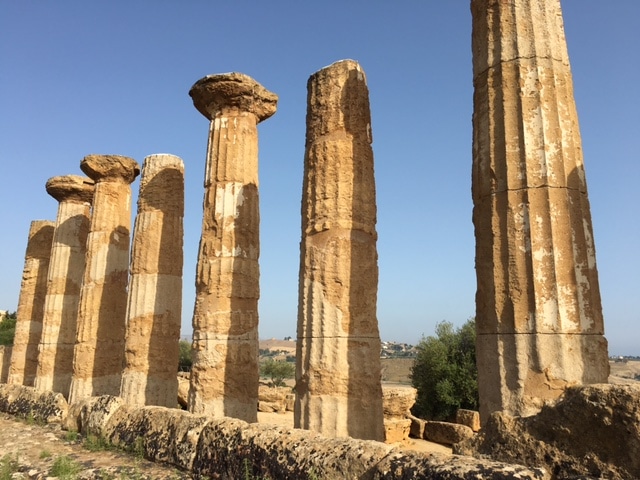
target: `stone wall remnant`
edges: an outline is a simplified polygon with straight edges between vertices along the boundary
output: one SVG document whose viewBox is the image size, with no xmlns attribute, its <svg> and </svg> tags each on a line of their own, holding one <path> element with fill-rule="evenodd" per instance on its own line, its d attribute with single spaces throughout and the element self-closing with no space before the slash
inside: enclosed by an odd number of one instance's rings
<svg viewBox="0 0 640 480">
<path fill-rule="evenodd" d="M 474 205 L 473 219 L 475 227 L 477 287 L 476 302 L 477 356 L 481 419 L 484 423 L 492 411 L 504 411 L 511 415 L 531 415 L 572 385 L 606 382 L 609 371 L 590 211 L 573 87 L 559 0 L 507 0 L 472 0 L 473 31 L 472 36 L 474 88 L 472 194 Z"/>
<path fill-rule="evenodd" d="M 41 391 L 53 391 L 68 396 L 73 366 L 73 356 L 76 334 L 76 325 L 80 290 L 84 273 L 86 248 L 86 242 L 90 224 L 90 212 L 94 191 L 94 182 L 90 178 L 74 175 L 51 177 L 46 184 L 47 193 L 59 202 L 50 260 L 41 339 L 38 348 L 38 358 L 37 373 L 34 384 L 35 388 Z"/>
<path fill-rule="evenodd" d="M 381 345 L 376 314 L 378 275 L 376 240 L 376 200 L 368 87 L 364 72 L 358 63 L 352 60 L 342 60 L 322 69 L 311 76 L 308 82 L 307 126 L 302 209 L 302 232 L 297 337 L 295 427 L 316 431 L 328 436 L 350 436 L 356 438 L 384 441 L 380 354 Z"/>
<path fill-rule="evenodd" d="M 33 387 L 36 375 L 38 358 L 38 345 L 42 332 L 42 324 L 47 287 L 47 278 L 55 225 L 53 221 L 35 220 L 30 224 L 17 311 L 17 319 L 9 369 L 6 383 Z"/>
<path fill-rule="evenodd" d="M 158 405 L 172 408 L 177 406 L 178 379 L 176 373 L 179 351 L 182 299 L 184 186 L 184 163 L 179 157 L 167 154 L 157 154 L 146 157 L 143 165 L 132 246 L 125 349 L 125 368 L 122 376 L 121 395 L 129 406 Z"/>
<path fill-rule="evenodd" d="M 257 421 L 258 387 L 258 328 L 259 264 L 258 143 L 257 124 L 275 113 L 278 98 L 250 77 L 239 72 L 204 77 L 193 85 L 189 93 L 195 106 L 210 122 L 209 136 L 205 175 L 204 214 L 196 277 L 196 299 L 193 318 L 193 362 L 190 380 L 189 408 L 190 412 L 233 417 L 252 422 Z"/>
<path fill-rule="evenodd" d="M 131 184 L 140 172 L 139 164 L 129 157 L 114 155 L 92 155 L 85 156 L 80 165 L 83 172 L 95 181 L 95 190 L 90 229 L 87 239 L 85 272 L 80 293 L 77 323 L 77 336 L 74 350 L 73 371 L 69 397 L 71 403 L 86 397 L 104 394 L 119 395 L 124 356 L 131 213 Z"/>
</svg>

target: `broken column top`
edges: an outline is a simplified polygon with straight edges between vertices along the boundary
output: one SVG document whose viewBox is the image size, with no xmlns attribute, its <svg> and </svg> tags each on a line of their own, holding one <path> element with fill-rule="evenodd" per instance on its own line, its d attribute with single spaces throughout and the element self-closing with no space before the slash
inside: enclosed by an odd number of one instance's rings
<svg viewBox="0 0 640 480">
<path fill-rule="evenodd" d="M 76 175 L 55 176 L 48 180 L 45 187 L 48 194 L 60 202 L 65 201 L 80 203 L 91 203 L 93 198 L 95 183 L 90 178 Z"/>
<path fill-rule="evenodd" d="M 92 154 L 86 156 L 81 162 L 80 167 L 83 172 L 97 182 L 105 178 L 118 178 L 127 183 L 132 183 L 140 172 L 140 165 L 133 159 L 125 156 L 115 155 L 104 155 Z"/>
<path fill-rule="evenodd" d="M 242 73 L 233 72 L 221 74 L 209 75 L 197 81 L 190 89 L 189 93 L 197 110 L 211 121 L 220 112 L 230 109 L 235 109 L 252 113 L 257 117 L 259 122 L 268 118 L 276 112 L 278 96 L 266 89 L 252 78 Z"/>
</svg>

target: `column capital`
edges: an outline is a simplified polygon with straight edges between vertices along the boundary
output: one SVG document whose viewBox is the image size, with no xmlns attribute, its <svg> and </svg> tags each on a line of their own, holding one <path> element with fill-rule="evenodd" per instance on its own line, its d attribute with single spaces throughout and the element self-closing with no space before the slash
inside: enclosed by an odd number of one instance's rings
<svg viewBox="0 0 640 480">
<path fill-rule="evenodd" d="M 260 122 L 270 117 L 276 112 L 278 97 L 275 93 L 269 91 L 252 78 L 242 73 L 233 72 L 229 73 L 209 75 L 197 81 L 191 88 L 189 93 L 197 110 L 210 120 L 220 113 L 226 110 L 238 110 L 255 114 Z"/>
<path fill-rule="evenodd" d="M 97 182 L 107 178 L 119 179 L 129 184 L 133 182 L 140 172 L 140 165 L 133 159 L 125 156 L 115 155 L 109 155 L 89 154 L 81 161 L 80 168 L 85 174 Z"/>
<path fill-rule="evenodd" d="M 45 187 L 48 194 L 60 202 L 67 201 L 77 203 L 92 203 L 95 184 L 93 180 L 87 177 L 75 175 L 65 175 L 50 178 L 46 183 Z"/>
</svg>

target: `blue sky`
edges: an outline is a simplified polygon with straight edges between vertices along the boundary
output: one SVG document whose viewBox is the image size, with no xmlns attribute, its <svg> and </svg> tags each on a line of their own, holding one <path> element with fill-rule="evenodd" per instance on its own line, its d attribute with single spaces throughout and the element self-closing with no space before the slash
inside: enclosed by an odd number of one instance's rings
<svg viewBox="0 0 640 480">
<path fill-rule="evenodd" d="M 44 190 L 45 181 L 53 176 L 80 172 L 79 161 L 88 153 L 123 154 L 142 162 L 147 154 L 170 153 L 180 156 L 186 164 L 186 196 L 183 335 L 190 335 L 196 261 L 201 225 L 204 168 L 208 122 L 193 107 L 187 91 L 195 81 L 208 74 L 238 71 L 249 75 L 280 96 L 277 114 L 260 125 L 261 265 L 260 338 L 295 336 L 307 79 L 315 71 L 342 58 L 357 59 L 367 74 L 370 93 L 378 201 L 379 264 L 380 270 L 378 314 L 382 339 L 415 343 L 444 319 L 459 325 L 474 314 L 475 276 L 470 194 L 472 87 L 469 0 L 347 1 L 240 1 L 232 2 L 126 1 L 0 1 L 0 220 L 4 231 L 0 238 L 0 309 L 16 310 L 28 227 L 32 219 L 55 219 L 57 204 Z M 640 161 L 640 28 L 640 1 L 563 0 L 564 17 L 581 128 L 593 221 L 607 336 L 611 354 L 640 354 Z"/>
</svg>

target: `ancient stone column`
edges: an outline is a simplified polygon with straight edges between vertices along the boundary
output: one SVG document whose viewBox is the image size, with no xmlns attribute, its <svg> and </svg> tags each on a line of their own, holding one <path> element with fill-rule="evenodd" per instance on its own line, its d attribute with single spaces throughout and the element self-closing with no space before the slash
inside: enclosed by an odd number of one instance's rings
<svg viewBox="0 0 640 480">
<path fill-rule="evenodd" d="M 135 222 L 132 249 L 125 349 L 125 368 L 123 373 L 120 396 L 124 398 L 128 405 L 157 405 L 173 408 L 177 406 L 177 368 L 181 319 L 182 297 L 184 188 L 184 162 L 177 156 L 165 154 L 146 156 L 143 166 L 138 199 L 138 210 Z"/>
<path fill-rule="evenodd" d="M 77 323 L 77 335 L 73 363 L 73 373 L 69 396 L 70 403 L 89 396 L 106 395 L 119 395 L 124 356 L 131 211 L 131 184 L 139 173 L 139 165 L 131 158 L 114 155 L 89 155 L 83 159 L 80 166 L 83 172 L 95 181 L 95 190 L 90 230 L 87 240 L 86 255 L 86 265 L 80 295 Z"/>
<path fill-rule="evenodd" d="M 474 89 L 472 194 L 474 203 L 473 221 L 475 226 L 477 287 L 476 305 L 478 378 L 482 421 L 493 411 L 503 410 L 513 415 L 531 415 L 546 401 L 555 399 L 570 385 L 606 382 L 609 372 L 590 212 L 572 80 L 559 0 L 472 0 Z"/>
<path fill-rule="evenodd" d="M 302 211 L 302 231 L 296 366 L 296 395 L 294 422 L 296 427 L 313 430 L 329 436 L 343 436 L 384 441 L 380 354 L 381 346 L 376 313 L 378 274 L 376 240 L 376 200 L 368 87 L 365 75 L 359 64 L 352 60 L 343 60 L 322 69 L 311 76 L 308 82 L 307 126 Z"/>
<path fill-rule="evenodd" d="M 44 311 L 42 336 L 40 342 L 37 374 L 34 385 L 38 390 L 59 392 L 68 397 L 71 380 L 79 298 L 85 264 L 86 242 L 90 224 L 90 212 L 94 191 L 94 182 L 90 178 L 73 175 L 50 178 L 46 184 L 46 191 L 59 202 L 48 276 L 48 283 Z"/>
<path fill-rule="evenodd" d="M 40 220 L 31 221 L 29 233 L 17 311 L 17 319 L 7 383 L 20 385 L 33 386 L 37 368 L 38 354 L 38 347 L 42 331 L 42 324 L 47 285 L 47 277 L 54 231 L 54 223 L 50 221 Z"/>
<path fill-rule="evenodd" d="M 193 319 L 193 364 L 190 377 L 189 408 L 191 412 L 239 418 L 249 422 L 257 421 L 258 379 L 259 221 L 258 178 L 258 145 L 257 124 L 275 114 L 278 97 L 244 74 L 230 73 L 205 77 L 194 84 L 189 93 L 197 110 L 210 120 L 209 139 L 205 175 L 204 215 L 196 278 L 196 300 Z"/>
</svg>

